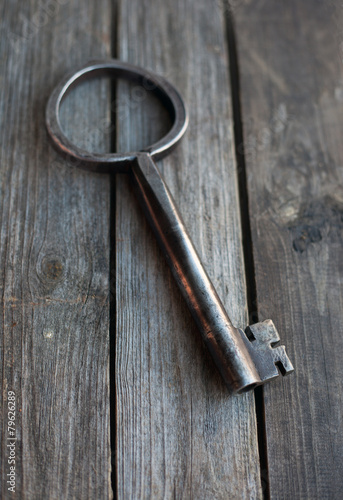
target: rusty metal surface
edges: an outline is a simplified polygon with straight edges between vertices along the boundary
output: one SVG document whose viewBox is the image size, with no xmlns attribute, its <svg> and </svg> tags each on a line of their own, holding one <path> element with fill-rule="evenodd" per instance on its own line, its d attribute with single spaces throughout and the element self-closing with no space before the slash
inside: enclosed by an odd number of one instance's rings
<svg viewBox="0 0 343 500">
<path fill-rule="evenodd" d="M 271 319 L 246 328 L 246 332 L 233 326 L 210 280 L 203 267 L 169 191 L 159 172 L 154 160 L 160 159 L 175 147 L 186 131 L 188 120 L 185 104 L 176 89 L 163 78 L 145 70 L 117 60 L 106 60 L 90 63 L 64 79 L 53 92 L 48 103 L 46 114 L 47 129 L 55 147 L 65 155 L 76 160 L 79 167 L 100 172 L 124 172 L 129 174 L 137 197 L 150 224 L 177 283 L 184 297 L 201 334 L 216 364 L 230 391 L 238 393 L 245 392 L 281 374 L 285 376 L 294 370 L 283 346 L 275 347 L 280 339 Z M 66 137 L 61 129 L 59 118 L 60 103 L 70 88 L 82 79 L 105 74 L 127 78 L 147 86 L 157 94 L 170 111 L 174 121 L 170 132 L 157 143 L 139 152 L 105 154 L 93 154 L 76 147 Z"/>
</svg>

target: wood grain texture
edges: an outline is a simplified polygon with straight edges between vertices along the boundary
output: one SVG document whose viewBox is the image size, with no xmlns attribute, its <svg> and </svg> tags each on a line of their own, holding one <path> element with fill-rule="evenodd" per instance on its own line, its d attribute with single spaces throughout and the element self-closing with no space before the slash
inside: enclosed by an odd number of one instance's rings
<svg viewBox="0 0 343 500">
<path fill-rule="evenodd" d="M 109 179 L 80 171 L 65 164 L 49 144 L 44 123 L 44 110 L 51 90 L 65 73 L 92 58 L 109 55 L 110 41 L 110 2 L 71 1 L 31 2 L 5 1 L 1 3 L 2 38 L 0 65 L 1 85 L 0 234 L 1 238 L 0 255 L 2 393 L 1 498 L 29 499 L 110 498 L 109 393 L 108 354 L 109 198 Z M 79 127 L 79 142 L 86 130 L 79 125 L 93 123 L 108 112 L 108 85 L 99 82 L 96 87 L 103 97 L 102 105 L 88 98 L 85 86 L 76 96 L 71 96 L 63 118 L 67 131 Z M 5 479 L 8 472 L 6 441 L 7 437 L 7 390 L 15 390 L 17 403 L 16 422 L 16 494 L 9 493 Z M 94 147 L 105 148 L 108 138 L 89 129 Z"/>
<path fill-rule="evenodd" d="M 238 3 L 234 10 L 240 67 L 246 160 L 257 290 L 258 319 L 273 318 L 297 372 L 281 383 L 265 386 L 266 429 L 271 499 L 340 499 L 343 491 L 342 364 L 343 351 L 342 320 L 343 264 L 342 260 L 343 214 L 343 136 L 342 7 L 339 1 L 321 2 L 315 1 L 253 2 L 249 0 Z"/>
<path fill-rule="evenodd" d="M 253 394 L 236 397 L 230 397 L 199 337 L 194 324 L 139 208 L 126 178 L 118 176 L 116 192 L 117 319 L 116 374 L 117 415 L 117 463 L 116 480 L 119 499 L 135 498 L 236 499 L 261 497 L 259 464 Z M 206 268 L 233 320 L 239 326 L 247 322 L 245 288 L 235 167 L 232 143 L 232 122 L 228 68 L 222 11 L 214 4 L 211 14 L 205 1 L 142 1 L 120 2 L 119 18 L 118 56 L 122 59 L 150 69 L 170 79 L 185 97 L 190 113 L 190 125 L 184 141 L 172 155 L 159 164 Z M 125 150 L 144 146 L 158 138 L 166 128 L 165 117 L 156 106 L 148 108 L 148 96 L 119 85 L 117 99 L 130 97 L 134 104 L 121 111 L 118 122 L 118 149 Z"/>
</svg>

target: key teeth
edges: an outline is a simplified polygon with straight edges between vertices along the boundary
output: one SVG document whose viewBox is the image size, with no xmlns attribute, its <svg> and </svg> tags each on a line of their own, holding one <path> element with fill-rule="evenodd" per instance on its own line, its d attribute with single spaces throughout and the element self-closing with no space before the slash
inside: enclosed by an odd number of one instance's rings
<svg viewBox="0 0 343 500">
<path fill-rule="evenodd" d="M 246 330 L 248 330 L 247 337 L 252 334 L 258 343 L 270 343 L 271 345 L 275 345 L 280 342 L 280 338 L 275 326 L 271 319 L 267 319 L 267 320 L 248 326 Z"/>
<path fill-rule="evenodd" d="M 274 364 L 278 367 L 280 372 L 282 376 L 284 376 L 288 375 L 294 371 L 294 368 L 286 353 L 285 346 L 282 345 L 275 348 L 271 348 L 274 356 Z"/>
<path fill-rule="evenodd" d="M 284 346 L 283 345 L 275 347 L 280 341 L 280 337 L 272 320 L 269 319 L 264 321 L 247 327 L 245 331 L 246 336 L 250 341 L 252 356 L 255 362 L 256 367 L 260 375 L 262 381 L 270 380 L 276 377 L 280 374 L 284 376 L 293 372 L 294 368 L 288 357 Z M 269 363 L 267 360 L 269 357 Z"/>
</svg>

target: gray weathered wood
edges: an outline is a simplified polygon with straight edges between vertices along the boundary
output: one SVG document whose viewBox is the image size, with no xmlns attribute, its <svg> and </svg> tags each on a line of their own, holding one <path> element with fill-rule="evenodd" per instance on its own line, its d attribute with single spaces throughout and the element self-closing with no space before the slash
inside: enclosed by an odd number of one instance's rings
<svg viewBox="0 0 343 500">
<path fill-rule="evenodd" d="M 259 464 L 253 394 L 236 397 L 230 397 L 199 337 L 193 322 L 140 210 L 125 177 L 118 177 L 116 190 L 117 320 L 116 371 L 117 415 L 117 482 L 118 498 L 157 498 L 236 499 L 261 497 Z M 235 167 L 232 144 L 232 119 L 223 15 L 218 6 L 209 11 L 206 0 L 181 2 L 139 0 L 120 3 L 118 54 L 121 59 L 149 68 L 169 78 L 182 91 L 190 111 L 190 127 L 182 145 L 159 165 L 178 205 L 204 263 L 235 323 L 243 326 L 247 322 L 245 288 Z M 163 133 L 158 108 L 142 113 L 137 101 L 121 114 L 118 126 L 118 144 L 120 150 L 142 147 Z M 125 98 L 128 92 L 119 86 L 117 98 Z M 143 97 L 143 109 L 149 100 Z M 133 101 L 136 94 L 131 91 Z"/>
<path fill-rule="evenodd" d="M 95 2 L 81 0 L 46 2 L 32 1 L 3 1 L 1 8 L 2 38 L 0 63 L 1 87 L 0 233 L 1 237 L 0 256 L 1 323 L 2 339 L 1 344 L 3 411 L 1 438 L 1 497 L 35 499 L 110 498 L 110 485 L 108 338 L 109 212 L 109 179 L 67 167 L 48 143 L 44 120 L 44 110 L 49 93 L 63 74 L 89 59 L 110 53 L 110 2 L 106 0 Z M 105 83 L 95 86 L 103 98 L 101 106 L 89 97 L 85 86 L 76 97 L 71 96 L 64 117 L 67 129 L 80 126 L 82 115 L 93 145 L 104 148 L 108 139 L 91 128 L 108 110 L 108 90 Z M 16 495 L 8 492 L 5 478 L 8 472 L 7 427 L 7 390 L 15 390 L 17 407 L 16 418 Z M 79 128 L 81 138 L 86 129 Z"/>
<path fill-rule="evenodd" d="M 281 384 L 275 383 L 265 388 L 265 411 L 271 499 L 338 499 L 342 497 L 343 477 L 342 383 L 343 377 L 342 296 L 343 162 L 342 138 L 343 134 L 342 7 L 340 2 L 295 1 L 237 2 L 234 11 L 240 66 L 246 160 L 257 290 L 257 306 L 260 319 L 273 317 L 297 371 Z"/>
</svg>

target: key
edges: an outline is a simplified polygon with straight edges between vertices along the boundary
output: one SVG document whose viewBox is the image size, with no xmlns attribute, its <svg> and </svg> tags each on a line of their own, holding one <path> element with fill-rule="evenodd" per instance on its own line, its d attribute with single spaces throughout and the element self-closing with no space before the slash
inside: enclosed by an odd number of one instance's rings
<svg viewBox="0 0 343 500">
<path fill-rule="evenodd" d="M 165 79 L 141 68 L 116 60 L 103 60 L 89 63 L 64 79 L 53 91 L 48 102 L 46 114 L 47 129 L 55 147 L 68 158 L 72 158 L 80 168 L 104 173 L 117 172 L 128 174 L 133 185 L 134 191 L 177 283 L 195 321 L 199 331 L 213 358 L 229 390 L 234 393 L 243 393 L 279 376 L 290 374 L 294 369 L 286 353 L 285 347 L 279 345 L 280 339 L 273 322 L 269 320 L 249 326 L 243 331 L 233 325 L 202 264 L 187 231 L 170 192 L 159 172 L 155 162 L 171 152 L 185 133 L 188 123 L 188 118 L 184 102 L 175 88 Z M 139 152 L 105 154 L 91 153 L 83 150 L 72 144 L 62 131 L 59 118 L 59 108 L 64 96 L 79 80 L 100 75 L 106 74 L 131 80 L 156 93 L 173 116 L 173 127 L 163 139 Z"/>
</svg>

